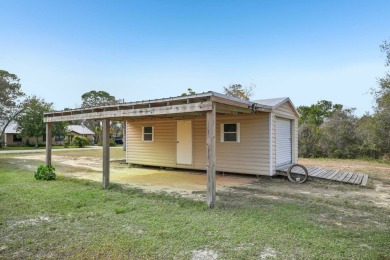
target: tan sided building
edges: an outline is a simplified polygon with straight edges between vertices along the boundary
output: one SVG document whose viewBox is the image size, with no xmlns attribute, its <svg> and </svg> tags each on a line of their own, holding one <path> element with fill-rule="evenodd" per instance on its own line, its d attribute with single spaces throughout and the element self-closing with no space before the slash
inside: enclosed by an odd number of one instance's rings
<svg viewBox="0 0 390 260">
<path fill-rule="evenodd" d="M 267 108 L 267 111 L 255 111 L 243 114 L 217 114 L 216 121 L 216 170 L 222 172 L 229 172 L 259 175 L 275 175 L 275 167 L 297 162 L 297 124 L 298 114 L 289 98 L 276 98 L 278 99 L 256 100 L 251 103 L 260 108 Z M 142 120 L 126 120 L 126 157 L 127 163 L 145 165 L 191 169 L 206 170 L 206 118 L 204 114 L 182 118 L 153 118 Z"/>
<path fill-rule="evenodd" d="M 103 130 L 103 189 L 109 185 L 109 137 L 110 121 L 124 121 L 125 127 L 124 142 L 126 146 L 126 163 L 155 166 L 207 170 L 207 204 L 212 208 L 215 202 L 216 195 L 215 177 L 216 171 L 258 175 L 265 175 L 272 176 L 276 174 L 276 167 L 296 163 L 298 154 L 298 114 L 294 106 L 289 98 L 281 98 L 249 101 L 210 91 L 194 95 L 124 103 L 98 107 L 84 108 L 45 113 L 44 120 L 47 124 L 47 139 L 51 139 L 52 122 L 90 119 L 95 120 L 102 120 Z M 47 164 L 51 165 L 51 144 L 47 142 Z"/>
</svg>

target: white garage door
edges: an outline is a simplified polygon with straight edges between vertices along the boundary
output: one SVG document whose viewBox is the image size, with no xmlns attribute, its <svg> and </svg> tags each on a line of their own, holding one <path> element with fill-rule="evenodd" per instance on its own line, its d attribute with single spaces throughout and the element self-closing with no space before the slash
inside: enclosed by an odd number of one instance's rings
<svg viewBox="0 0 390 260">
<path fill-rule="evenodd" d="M 276 121 L 276 166 L 286 165 L 287 164 L 292 163 L 292 157 L 291 126 L 291 120 L 279 118 L 277 118 Z"/>
</svg>

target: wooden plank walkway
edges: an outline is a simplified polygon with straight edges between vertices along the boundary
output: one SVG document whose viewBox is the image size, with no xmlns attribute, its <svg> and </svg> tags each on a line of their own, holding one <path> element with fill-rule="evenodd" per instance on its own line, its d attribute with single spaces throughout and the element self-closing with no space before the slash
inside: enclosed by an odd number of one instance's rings
<svg viewBox="0 0 390 260">
<path fill-rule="evenodd" d="M 347 172 L 339 170 L 326 169 L 318 167 L 310 166 L 306 166 L 308 172 L 308 176 L 312 178 L 317 178 L 324 179 L 346 183 L 358 185 L 366 186 L 368 181 L 368 175 L 360 173 Z M 287 176 L 287 171 L 291 164 L 283 166 L 277 167 L 276 170 L 277 174 L 280 175 Z M 294 167 L 292 173 L 298 174 L 302 174 L 305 172 L 299 167 Z"/>
</svg>

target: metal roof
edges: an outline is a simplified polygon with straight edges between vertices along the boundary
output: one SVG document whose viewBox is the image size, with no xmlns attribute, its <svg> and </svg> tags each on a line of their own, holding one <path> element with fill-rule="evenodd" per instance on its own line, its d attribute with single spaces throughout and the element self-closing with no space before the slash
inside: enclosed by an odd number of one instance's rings
<svg viewBox="0 0 390 260">
<path fill-rule="evenodd" d="M 74 132 L 78 134 L 85 135 L 94 135 L 95 133 L 93 132 L 88 128 L 82 125 L 68 125 L 67 127 L 68 131 Z"/>
<path fill-rule="evenodd" d="M 16 122 L 10 122 L 8 126 L 6 128 L 4 133 L 7 134 L 17 134 L 21 132 L 17 131 L 18 124 L 17 126 Z"/>
<path fill-rule="evenodd" d="M 283 97 L 279 98 L 266 99 L 256 100 L 252 100 L 261 107 L 267 107 L 272 110 L 276 109 L 277 108 L 287 102 L 291 103 L 290 104 L 297 116 L 299 116 L 299 114 L 291 100 L 287 97 Z"/>
<path fill-rule="evenodd" d="M 280 98 L 264 99 L 258 100 L 254 100 L 252 101 L 262 106 L 267 106 L 265 107 L 275 108 L 287 101 L 290 99 L 287 97 L 282 97 Z"/>
</svg>

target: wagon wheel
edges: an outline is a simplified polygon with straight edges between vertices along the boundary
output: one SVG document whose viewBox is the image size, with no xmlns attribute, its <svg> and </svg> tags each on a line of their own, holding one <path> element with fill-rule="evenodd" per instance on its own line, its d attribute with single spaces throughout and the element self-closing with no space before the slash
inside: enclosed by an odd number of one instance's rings
<svg viewBox="0 0 390 260">
<path fill-rule="evenodd" d="M 300 164 L 293 164 L 292 167 L 291 165 L 287 171 L 287 175 L 288 179 L 292 182 L 298 183 L 302 183 L 306 181 L 308 176 L 308 171 L 305 166 L 304 166 Z M 301 171 L 292 171 L 293 167 L 294 169 L 295 167 L 300 168 L 302 168 L 303 172 Z"/>
</svg>

